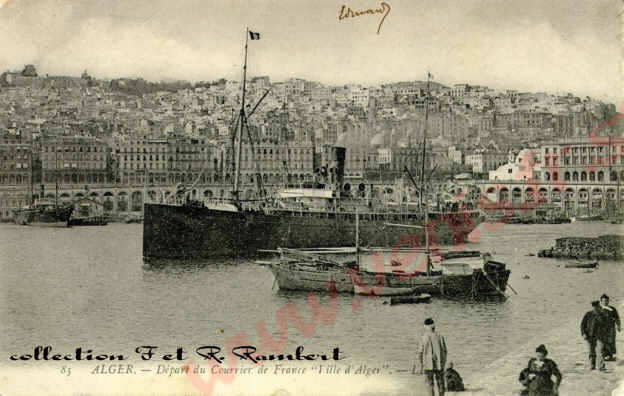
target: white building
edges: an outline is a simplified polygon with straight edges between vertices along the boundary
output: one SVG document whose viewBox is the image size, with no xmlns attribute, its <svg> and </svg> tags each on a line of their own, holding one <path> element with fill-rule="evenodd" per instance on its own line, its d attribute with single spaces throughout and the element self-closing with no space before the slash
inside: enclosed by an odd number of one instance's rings
<svg viewBox="0 0 624 396">
<path fill-rule="evenodd" d="M 532 149 L 523 149 L 515 157 L 514 161 L 503 165 L 494 170 L 489 172 L 489 180 L 516 181 L 539 180 L 541 173 L 541 164 L 539 160 L 539 155 L 537 151 Z"/>
</svg>

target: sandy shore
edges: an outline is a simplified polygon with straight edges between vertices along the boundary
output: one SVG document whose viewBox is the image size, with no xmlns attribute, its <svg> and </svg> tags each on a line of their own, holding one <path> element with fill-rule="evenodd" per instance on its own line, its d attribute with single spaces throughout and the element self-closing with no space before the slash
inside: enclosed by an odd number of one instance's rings
<svg viewBox="0 0 624 396">
<path fill-rule="evenodd" d="M 565 324 L 544 336 L 537 337 L 489 365 L 483 370 L 483 374 L 475 374 L 467 376 L 464 380 L 467 391 L 455 394 L 469 396 L 496 396 L 519 395 L 522 387 L 518 380 L 519 373 L 533 355 L 536 347 L 540 344 L 544 344 L 550 353 L 548 357 L 556 362 L 563 376 L 563 380 L 559 390 L 560 396 L 591 396 L 595 395 L 614 396 L 624 395 L 624 332 L 618 333 L 617 338 L 618 362 L 607 362 L 607 372 L 589 371 L 585 341 L 581 337 L 579 328 L 581 317 Z M 624 312 L 624 303 L 617 306 L 619 312 Z"/>
</svg>

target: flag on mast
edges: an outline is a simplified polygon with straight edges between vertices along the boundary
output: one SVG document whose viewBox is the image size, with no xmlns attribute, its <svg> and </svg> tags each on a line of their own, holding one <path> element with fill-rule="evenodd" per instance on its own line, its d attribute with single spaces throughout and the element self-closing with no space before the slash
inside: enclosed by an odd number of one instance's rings
<svg viewBox="0 0 624 396">
<path fill-rule="evenodd" d="M 259 40 L 260 38 L 260 33 L 258 32 L 249 31 L 250 39 L 253 40 Z"/>
</svg>

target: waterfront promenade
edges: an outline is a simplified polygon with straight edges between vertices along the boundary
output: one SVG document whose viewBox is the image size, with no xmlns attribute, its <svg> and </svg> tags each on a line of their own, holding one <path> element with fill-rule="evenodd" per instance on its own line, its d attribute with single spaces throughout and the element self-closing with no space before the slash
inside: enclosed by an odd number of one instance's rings
<svg viewBox="0 0 624 396">
<path fill-rule="evenodd" d="M 559 391 L 559 396 L 624 396 L 624 333 L 617 333 L 617 350 L 619 351 L 618 362 L 607 362 L 607 372 L 588 370 L 588 362 L 585 342 L 580 335 L 580 325 L 581 317 L 570 320 L 561 326 L 557 327 L 544 336 L 536 336 L 530 341 L 490 364 L 479 373 L 472 373 L 464 378 L 467 392 L 449 393 L 467 396 L 519 396 L 522 386 L 518 380 L 519 374 L 530 358 L 534 356 L 534 351 L 538 345 L 544 344 L 549 352 L 548 357 L 556 362 L 563 378 Z M 624 304 L 620 303 L 616 307 L 620 312 L 624 311 Z"/>
</svg>

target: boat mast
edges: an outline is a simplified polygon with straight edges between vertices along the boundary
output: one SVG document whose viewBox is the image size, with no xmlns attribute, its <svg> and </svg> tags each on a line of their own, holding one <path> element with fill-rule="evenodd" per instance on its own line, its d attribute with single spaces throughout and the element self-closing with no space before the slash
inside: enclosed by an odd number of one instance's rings
<svg viewBox="0 0 624 396">
<path fill-rule="evenodd" d="M 425 252 L 427 263 L 427 275 L 431 275 L 430 251 L 429 246 L 429 226 L 428 203 L 423 201 L 426 193 L 425 181 L 426 159 L 427 129 L 428 120 L 430 87 L 430 79 L 431 75 L 428 71 L 427 76 L 427 85 L 425 101 L 425 122 L 423 132 L 423 140 L 422 163 L 420 182 L 421 187 L 420 196 L 420 205 L 422 209 L 424 204 L 424 220 L 425 242 Z"/>
<path fill-rule="evenodd" d="M 58 146 L 57 148 L 55 144 L 55 207 L 58 207 Z"/>
<path fill-rule="evenodd" d="M 355 217 L 356 222 L 355 237 L 356 257 L 357 268 L 359 269 L 360 262 L 360 258 L 359 237 L 359 208 L 356 207 L 355 213 L 356 219 Z"/>
<path fill-rule="evenodd" d="M 33 162 L 34 148 L 32 136 L 31 134 L 31 142 L 30 163 L 30 205 L 34 205 L 34 177 Z M 21 130 L 20 132 L 20 137 L 21 135 Z"/>
<path fill-rule="evenodd" d="M 245 36 L 244 63 L 243 70 L 243 74 L 242 97 L 238 123 L 237 133 L 236 152 L 235 154 L 236 158 L 234 180 L 234 198 L 238 201 L 240 197 L 239 195 L 241 152 L 242 147 L 243 123 L 246 121 L 245 116 L 245 106 L 246 84 L 247 58 L 249 31 L 246 27 Z"/>
</svg>

